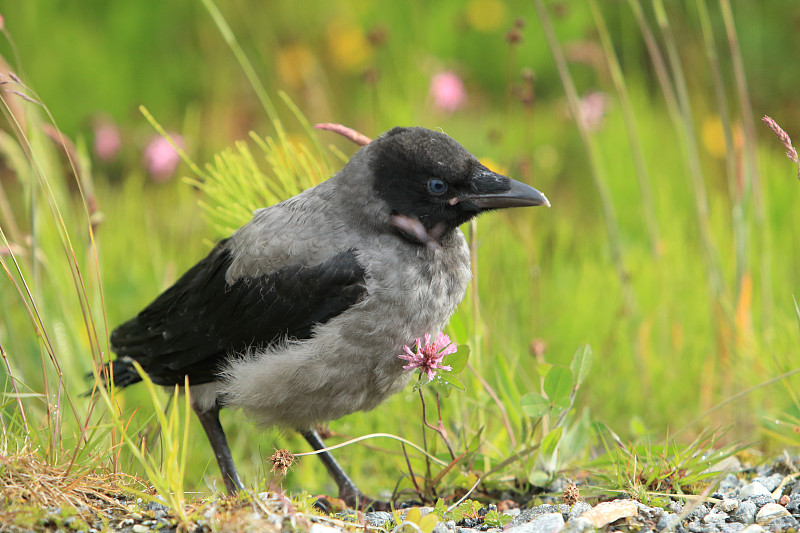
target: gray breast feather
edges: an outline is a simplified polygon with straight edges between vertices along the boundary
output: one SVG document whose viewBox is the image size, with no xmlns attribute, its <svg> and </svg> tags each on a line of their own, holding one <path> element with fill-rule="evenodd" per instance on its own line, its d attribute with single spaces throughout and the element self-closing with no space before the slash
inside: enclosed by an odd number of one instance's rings
<svg viewBox="0 0 800 533">
<path fill-rule="evenodd" d="M 357 251 L 358 260 L 366 272 L 367 295 L 346 312 L 316 327 L 312 338 L 299 342 L 291 342 L 250 353 L 245 358 L 233 361 L 225 369 L 220 393 L 227 405 L 240 407 L 266 426 L 274 424 L 299 428 L 340 417 L 355 411 L 372 409 L 389 395 L 403 389 L 411 374 L 402 370 L 403 362 L 397 356 L 405 344 L 412 345 L 415 339 L 441 330 L 463 297 L 470 276 L 468 248 L 460 230 L 448 245 L 438 250 L 412 245 L 392 235 L 374 236 L 364 241 L 367 246 Z"/>
</svg>

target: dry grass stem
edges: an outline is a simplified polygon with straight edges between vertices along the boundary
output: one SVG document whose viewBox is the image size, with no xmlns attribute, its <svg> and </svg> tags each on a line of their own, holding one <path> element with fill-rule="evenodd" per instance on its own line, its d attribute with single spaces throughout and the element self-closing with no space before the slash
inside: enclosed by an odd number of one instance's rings
<svg viewBox="0 0 800 533">
<path fill-rule="evenodd" d="M 69 506 L 79 512 L 88 510 L 99 515 L 107 515 L 110 510 L 121 510 L 127 513 L 127 509 L 117 496 L 123 493 L 132 493 L 134 489 L 144 493 L 149 487 L 142 481 L 132 476 L 121 474 L 113 475 L 105 474 L 101 468 L 93 468 L 91 473 L 82 473 L 69 470 L 69 465 L 50 465 L 43 463 L 33 452 L 0 457 L 0 484 L 2 484 L 3 507 L 11 503 L 26 503 L 35 504 L 41 507 L 56 507 Z M 0 509 L 0 522 L 6 522 L 2 518 L 5 511 Z"/>
</svg>

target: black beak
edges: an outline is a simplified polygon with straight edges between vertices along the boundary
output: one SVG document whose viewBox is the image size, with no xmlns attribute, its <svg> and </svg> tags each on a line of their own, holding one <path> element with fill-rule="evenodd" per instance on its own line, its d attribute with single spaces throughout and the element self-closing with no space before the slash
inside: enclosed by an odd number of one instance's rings
<svg viewBox="0 0 800 533">
<path fill-rule="evenodd" d="M 543 193 L 528 185 L 493 172 L 484 167 L 480 167 L 473 177 L 473 193 L 461 198 L 460 201 L 467 201 L 475 205 L 480 209 L 492 209 L 544 205 L 550 208 L 550 204 Z"/>
</svg>

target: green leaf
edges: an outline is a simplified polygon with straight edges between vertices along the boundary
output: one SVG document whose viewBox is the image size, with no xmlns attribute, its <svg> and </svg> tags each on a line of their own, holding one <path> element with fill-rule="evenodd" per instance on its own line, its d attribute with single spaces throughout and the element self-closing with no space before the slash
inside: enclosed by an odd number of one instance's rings
<svg viewBox="0 0 800 533">
<path fill-rule="evenodd" d="M 484 426 L 481 426 L 475 435 L 470 441 L 468 445 L 466 450 L 468 454 L 475 452 L 479 447 L 482 442 L 482 433 L 484 429 Z"/>
<path fill-rule="evenodd" d="M 437 499 L 437 500 L 433 510 L 434 513 L 443 518 L 444 518 L 445 514 L 447 511 L 447 506 L 442 498 Z"/>
<path fill-rule="evenodd" d="M 497 511 L 491 510 L 493 511 L 488 511 L 484 517 L 484 524 L 485 524 L 491 527 L 502 528 L 514 518 L 506 514 L 502 514 Z"/>
<path fill-rule="evenodd" d="M 479 512 L 483 506 L 480 502 L 470 499 L 468 499 L 463 502 L 459 504 L 457 508 L 463 517 L 475 518 L 479 518 Z"/>
<path fill-rule="evenodd" d="M 570 365 L 570 367 L 574 380 L 573 388 L 577 390 L 581 385 L 589 373 L 591 367 L 593 355 L 591 346 L 587 344 L 577 350 L 574 355 Z"/>
<path fill-rule="evenodd" d="M 533 392 L 525 395 L 521 398 L 520 404 L 526 415 L 533 417 L 540 417 L 550 411 L 551 407 L 550 402 L 538 393 Z"/>
<path fill-rule="evenodd" d="M 553 366 L 545 377 L 544 384 L 544 390 L 551 403 L 559 407 L 568 408 L 570 405 L 570 399 L 572 392 L 572 374 L 570 370 L 566 368 L 557 366 Z"/>
<path fill-rule="evenodd" d="M 469 345 L 463 344 L 462 345 L 458 345 L 456 353 L 446 356 L 446 360 L 442 362 L 447 365 L 451 366 L 451 373 L 456 374 L 460 373 L 465 367 L 468 361 L 470 353 Z"/>
<path fill-rule="evenodd" d="M 532 485 L 538 487 L 542 487 L 547 485 L 550 480 L 551 476 L 547 473 L 541 470 L 533 470 L 528 477 L 528 482 Z"/>
<path fill-rule="evenodd" d="M 411 522 L 416 524 L 420 524 L 419 523 L 422 517 L 421 513 L 420 508 L 414 507 L 407 512 L 405 516 L 404 521 Z"/>
<path fill-rule="evenodd" d="M 630 421 L 629 425 L 631 432 L 635 435 L 639 437 L 643 437 L 647 435 L 648 431 L 646 426 L 643 421 L 640 417 L 633 415 Z"/>
<path fill-rule="evenodd" d="M 418 523 L 420 529 L 425 533 L 431 533 L 435 527 L 441 520 L 439 516 L 436 513 L 432 512 L 427 514 L 420 519 Z"/>
<path fill-rule="evenodd" d="M 560 442 L 563 430 L 563 427 L 557 427 L 548 433 L 543 439 L 541 445 L 541 454 L 544 456 L 550 456 L 555 453 Z"/>
<path fill-rule="evenodd" d="M 412 392 L 417 392 L 418 390 L 432 382 L 434 380 L 428 380 L 427 377 L 423 377 L 421 374 L 418 380 L 414 385 Z"/>
<path fill-rule="evenodd" d="M 538 372 L 540 376 L 545 377 L 553 366 L 552 364 L 543 361 L 537 363 L 536 368 L 537 374 Z"/>
<path fill-rule="evenodd" d="M 445 388 L 452 389 L 457 389 L 462 391 L 466 390 L 464 385 L 450 372 L 445 372 L 439 371 L 435 377 L 439 385 Z"/>
</svg>

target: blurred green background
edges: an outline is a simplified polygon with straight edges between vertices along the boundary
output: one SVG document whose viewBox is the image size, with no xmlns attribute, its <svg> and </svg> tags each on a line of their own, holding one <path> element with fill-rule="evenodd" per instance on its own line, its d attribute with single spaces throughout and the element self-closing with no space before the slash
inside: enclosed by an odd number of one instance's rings
<svg viewBox="0 0 800 533">
<path fill-rule="evenodd" d="M 219 7 L 273 100 L 284 89 L 311 122 L 340 122 L 373 137 L 397 124 L 442 128 L 490 166 L 545 191 L 553 208 L 488 214 L 477 223 L 479 315 L 474 315 L 470 296 L 451 331 L 461 343 L 472 342 L 472 363 L 504 403 L 518 439 L 533 439 L 534 430 L 518 408 L 521 395 L 538 389 L 543 362 L 567 366 L 574 351 L 586 342 L 594 348 L 594 365 L 577 398 L 577 406 L 627 439 L 659 438 L 682 429 L 687 440 L 704 428 L 729 428 L 727 439 L 768 450 L 796 443 L 791 422 L 800 414 L 794 395 L 798 380 L 783 380 L 736 399 L 737 394 L 797 367 L 798 326 L 793 297 L 798 286 L 800 186 L 779 142 L 759 120 L 766 113 L 799 138 L 800 4 L 793 0 L 730 2 L 738 49 L 732 49 L 723 14 L 728 2 L 665 2 L 666 31 L 659 28 L 659 1 L 640 4 L 666 65 L 667 90 L 633 9 L 640 2 L 600 1 L 599 11 L 614 48 L 605 48 L 589 2 L 544 2 L 550 21 L 543 23 L 532 2 L 495 0 L 308 2 L 226 0 Z M 99 214 L 96 235 L 108 328 L 130 317 L 204 254 L 222 232 L 204 219 L 197 191 L 178 178 L 192 174 L 185 164 L 159 171 L 145 154 L 157 134 L 137 109 L 143 104 L 167 130 L 180 136 L 188 155 L 201 166 L 252 130 L 262 136 L 274 134 L 273 127 L 212 18 L 199 0 L 112 2 L 108 1 L 0 0 L 5 29 L 14 41 L 0 43 L 2 58 L 47 107 L 61 129 L 85 155 Z M 466 392 L 452 395 L 445 419 L 466 440 L 484 426 L 486 465 L 501 460 L 523 444 L 509 441 L 492 396 L 473 378 Z M 47 323 L 61 332 L 59 349 L 67 353 L 66 388 L 76 395 L 92 362 L 75 304 L 39 279 Z M 9 284 L 1 283 L 0 340 L 23 381 L 36 391 L 42 365 L 24 362 L 40 348 Z M 355 414 L 331 425 L 335 432 L 355 436 L 377 430 L 411 437 L 420 433 L 418 397 L 408 392 L 367 414 Z M 245 477 L 252 479 L 284 436 L 264 436 L 229 412 L 223 418 Z M 0 163 L 0 179 L 18 227 L 18 249 L 28 248 L 35 221 L 18 170 L 6 156 Z M 369 490 L 386 489 L 404 462 L 400 454 L 383 463 L 365 452 L 339 453 Z M 580 135 L 543 27 L 551 23 L 568 63 L 587 137 Z M 321 469 L 307 460 L 287 478 L 288 487 L 322 491 Z M 189 484 L 200 487 L 210 455 L 196 425 Z M 305 135 L 284 105 L 276 106 L 292 137 Z M 608 60 L 612 51 L 619 61 L 626 95 L 621 96 Z M 319 138 L 350 155 L 356 147 L 325 131 Z M 64 259 L 55 247 L 42 250 L 46 273 Z M 118 396 L 129 410 L 147 395 L 132 390 Z M 686 87 L 683 112 L 670 108 L 670 94 Z M 70 230 L 85 236 L 78 213 Z M 635 131 L 624 115 L 625 105 L 633 111 Z M 732 401 L 691 425 L 718 403 Z M 305 444 L 290 440 L 292 451 L 305 451 Z M 635 164 L 639 146 L 646 175 Z M 5 93 L 11 107 L 27 105 Z M 736 77 L 739 57 L 746 84 Z"/>
</svg>

